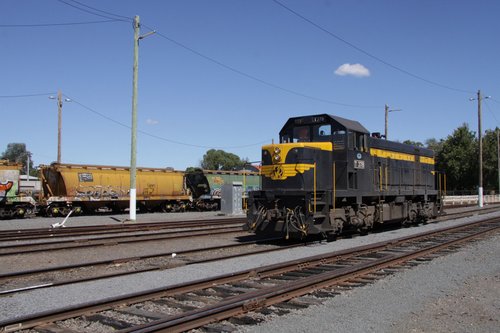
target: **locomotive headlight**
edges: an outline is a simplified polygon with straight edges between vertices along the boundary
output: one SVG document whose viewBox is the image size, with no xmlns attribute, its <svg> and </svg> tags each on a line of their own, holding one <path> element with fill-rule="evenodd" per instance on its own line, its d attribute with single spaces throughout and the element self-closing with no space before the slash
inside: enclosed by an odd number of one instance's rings
<svg viewBox="0 0 500 333">
<path fill-rule="evenodd" d="M 274 153 L 277 154 L 279 154 L 281 151 L 279 147 L 275 147 L 274 149 Z"/>
<path fill-rule="evenodd" d="M 273 158 L 275 162 L 279 162 L 281 159 L 281 157 L 279 153 L 278 153 L 274 155 Z"/>
</svg>

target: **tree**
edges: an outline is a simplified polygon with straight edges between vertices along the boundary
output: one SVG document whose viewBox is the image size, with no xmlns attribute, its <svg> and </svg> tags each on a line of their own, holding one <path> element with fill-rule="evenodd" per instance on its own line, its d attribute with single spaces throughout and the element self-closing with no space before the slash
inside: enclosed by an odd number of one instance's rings
<svg viewBox="0 0 500 333">
<path fill-rule="evenodd" d="M 443 146 L 444 141 L 442 138 L 439 142 L 438 140 L 434 138 L 430 138 L 425 141 L 425 146 L 429 149 L 433 150 L 437 156 L 440 151 L 441 151 Z"/>
<path fill-rule="evenodd" d="M 478 175 L 478 162 L 477 164 L 478 149 L 477 140 L 475 140 L 475 132 L 470 131 L 467 124 L 464 124 L 455 130 L 452 135 L 448 136 L 442 143 L 442 149 L 438 152 L 437 157 L 436 169 L 445 172 L 447 177 L 447 188 L 451 190 L 465 190 L 470 191 L 476 188 L 478 183 L 476 175 Z"/>
<path fill-rule="evenodd" d="M 201 168 L 209 170 L 235 170 L 241 167 L 248 162 L 244 159 L 240 159 L 237 155 L 220 150 L 211 149 L 206 152 L 207 153 L 203 156 L 203 160 L 201 162 Z"/>
<path fill-rule="evenodd" d="M 483 186 L 485 190 L 485 195 L 489 191 L 498 190 L 498 150 L 497 135 L 498 127 L 494 130 L 487 130 L 483 138 Z"/>
<path fill-rule="evenodd" d="M 5 152 L 2 153 L 0 159 L 8 160 L 11 162 L 22 164 L 24 172 L 26 172 L 26 167 L 28 155 L 30 162 L 30 175 L 36 175 L 36 171 L 33 166 L 33 162 L 31 158 L 32 157 L 32 153 L 26 150 L 26 145 L 23 143 L 9 143 Z"/>
<path fill-rule="evenodd" d="M 424 147 L 424 146 L 421 142 L 409 140 L 406 140 L 402 142 L 405 144 L 412 145 L 418 147 Z"/>
</svg>

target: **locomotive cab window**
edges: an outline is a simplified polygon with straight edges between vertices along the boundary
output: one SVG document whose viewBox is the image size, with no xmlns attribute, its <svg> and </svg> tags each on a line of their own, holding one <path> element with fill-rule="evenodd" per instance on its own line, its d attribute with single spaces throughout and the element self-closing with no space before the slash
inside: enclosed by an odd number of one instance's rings
<svg viewBox="0 0 500 333">
<path fill-rule="evenodd" d="M 331 125 L 329 124 L 322 124 L 324 125 L 319 125 L 314 127 L 314 141 L 317 142 L 330 142 L 331 140 Z"/>
<path fill-rule="evenodd" d="M 297 127 L 293 128 L 293 141 L 294 143 L 299 142 L 311 142 L 311 138 L 310 127 L 308 126 L 300 126 L 302 127 Z"/>
</svg>

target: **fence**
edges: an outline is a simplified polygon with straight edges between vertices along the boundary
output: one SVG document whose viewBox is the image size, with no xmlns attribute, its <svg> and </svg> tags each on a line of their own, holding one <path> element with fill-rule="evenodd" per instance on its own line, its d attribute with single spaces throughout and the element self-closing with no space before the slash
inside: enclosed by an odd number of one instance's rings
<svg viewBox="0 0 500 333">
<path fill-rule="evenodd" d="M 447 196 L 443 197 L 443 203 L 445 206 L 454 205 L 471 205 L 478 204 L 478 196 L 477 194 L 475 195 L 449 196 Z M 484 204 L 500 203 L 500 195 L 483 195 L 483 200 Z"/>
</svg>

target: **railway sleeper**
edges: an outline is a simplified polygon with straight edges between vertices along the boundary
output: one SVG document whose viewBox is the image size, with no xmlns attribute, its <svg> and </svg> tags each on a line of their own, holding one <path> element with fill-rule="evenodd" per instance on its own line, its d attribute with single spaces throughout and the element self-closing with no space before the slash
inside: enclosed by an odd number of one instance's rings
<svg viewBox="0 0 500 333">
<path fill-rule="evenodd" d="M 197 307 L 185 304 L 181 302 L 179 302 L 169 298 L 170 299 L 161 298 L 163 299 L 158 299 L 151 301 L 151 303 L 156 304 L 160 306 L 165 306 L 171 309 L 176 310 L 174 309 L 179 309 L 183 311 L 191 311 L 199 308 L 197 308 Z"/>
<path fill-rule="evenodd" d="M 232 285 L 228 285 L 227 284 L 223 285 L 219 285 L 211 288 L 214 290 L 218 293 L 223 297 L 234 296 L 243 294 L 249 291 L 249 289 L 247 288 L 239 288 Z"/>
<path fill-rule="evenodd" d="M 249 315 L 239 315 L 241 316 L 236 316 L 229 319 L 228 320 L 230 323 L 239 326 L 247 326 L 256 325 L 264 321 L 266 319 L 255 316 L 253 317 Z"/>
<path fill-rule="evenodd" d="M 36 327 L 36 332 L 39 333 L 78 333 L 77 331 L 69 329 L 70 328 L 63 328 L 52 323 L 53 324 L 47 324 L 39 326 Z"/>
<path fill-rule="evenodd" d="M 121 308 L 114 311 L 122 313 L 126 315 L 131 315 L 148 318 L 152 320 L 156 320 L 161 319 L 166 317 L 166 315 L 161 313 L 149 311 L 133 306 L 129 306 L 131 307 Z"/>
</svg>

